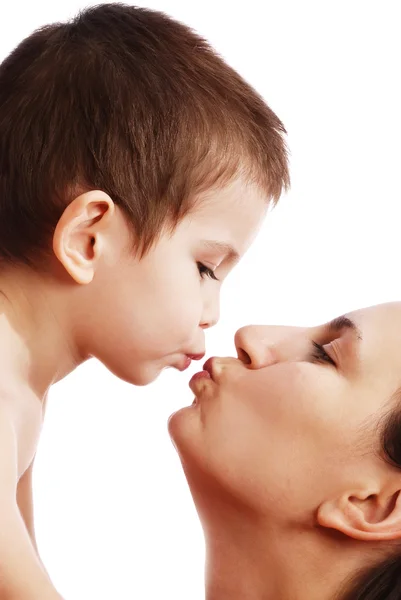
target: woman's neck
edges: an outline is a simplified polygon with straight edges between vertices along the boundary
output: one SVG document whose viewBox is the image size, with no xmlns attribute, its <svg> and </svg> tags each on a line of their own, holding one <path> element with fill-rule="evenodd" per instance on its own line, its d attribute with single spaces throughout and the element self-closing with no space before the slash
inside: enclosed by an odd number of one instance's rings
<svg viewBox="0 0 401 600">
<path fill-rule="evenodd" d="M 205 528 L 206 544 L 206 600 L 332 600 L 345 580 L 363 564 L 363 554 L 360 548 L 356 549 L 352 542 L 349 547 L 345 541 L 340 542 L 315 529 L 306 530 L 285 529 L 261 520 L 252 522 L 243 518 L 236 522 L 226 515 L 219 523 Z"/>
</svg>

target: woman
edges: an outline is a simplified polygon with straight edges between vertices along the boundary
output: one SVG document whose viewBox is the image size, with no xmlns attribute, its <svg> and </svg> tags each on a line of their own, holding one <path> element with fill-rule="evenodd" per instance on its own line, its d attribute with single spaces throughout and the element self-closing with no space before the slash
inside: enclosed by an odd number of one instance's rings
<svg viewBox="0 0 401 600">
<path fill-rule="evenodd" d="M 239 358 L 211 359 L 205 364 L 205 371 L 193 377 L 190 386 L 195 395 L 194 403 L 171 416 L 168 429 L 180 456 L 205 534 L 207 554 L 206 577 L 207 600 L 346 600 L 400 600 L 401 590 L 401 303 L 391 303 L 358 311 L 322 326 L 308 329 L 302 328 L 250 326 L 239 330 L 235 339 Z"/>
</svg>

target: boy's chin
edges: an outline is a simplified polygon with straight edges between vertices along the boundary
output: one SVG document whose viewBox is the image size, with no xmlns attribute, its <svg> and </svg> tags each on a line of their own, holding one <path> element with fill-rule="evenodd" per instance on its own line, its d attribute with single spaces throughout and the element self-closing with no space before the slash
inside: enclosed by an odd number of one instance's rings
<svg viewBox="0 0 401 600">
<path fill-rule="evenodd" d="M 148 368 L 142 372 L 135 373 L 127 382 L 135 386 L 142 387 L 148 385 L 155 381 L 159 376 L 161 372 L 161 369 L 152 369 Z"/>
<path fill-rule="evenodd" d="M 158 366 L 149 364 L 147 365 L 136 365 L 134 369 L 125 369 L 115 365 L 111 366 L 106 364 L 105 366 L 118 378 L 126 383 L 140 387 L 145 386 L 155 381 L 163 369 Z"/>
</svg>

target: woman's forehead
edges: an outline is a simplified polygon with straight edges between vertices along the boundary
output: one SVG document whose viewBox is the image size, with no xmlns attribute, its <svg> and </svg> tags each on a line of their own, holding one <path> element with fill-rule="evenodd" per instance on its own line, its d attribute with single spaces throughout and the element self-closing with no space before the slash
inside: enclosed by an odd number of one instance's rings
<svg viewBox="0 0 401 600">
<path fill-rule="evenodd" d="M 351 320 L 355 322 L 363 334 L 373 335 L 376 334 L 390 338 L 399 335 L 401 339 L 401 302 L 392 302 L 359 309 L 348 314 Z"/>
<path fill-rule="evenodd" d="M 391 382 L 397 382 L 401 386 L 401 302 L 394 302 L 366 308 L 349 313 L 349 317 L 357 326 L 362 338 L 361 342 L 362 354 L 363 360 L 367 362 L 372 372 L 381 377 L 388 377 Z"/>
</svg>

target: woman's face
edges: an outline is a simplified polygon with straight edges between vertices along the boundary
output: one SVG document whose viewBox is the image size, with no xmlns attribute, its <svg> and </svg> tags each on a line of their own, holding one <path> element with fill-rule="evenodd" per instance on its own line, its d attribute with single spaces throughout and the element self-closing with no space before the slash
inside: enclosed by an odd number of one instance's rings
<svg viewBox="0 0 401 600">
<path fill-rule="evenodd" d="M 190 386 L 196 397 L 194 404 L 179 411 L 170 418 L 169 431 L 180 455 L 187 475 L 201 473 L 203 481 L 208 481 L 251 508 L 283 519 L 308 517 L 322 501 L 362 485 L 366 487 L 369 477 L 375 477 L 389 467 L 380 457 L 380 423 L 396 400 L 395 394 L 401 385 L 401 303 L 393 303 L 356 311 L 322 326 L 311 328 L 252 326 L 241 328 L 235 337 L 239 358 L 215 358 L 208 362 L 211 377 L 199 377 L 191 381 Z"/>
</svg>

